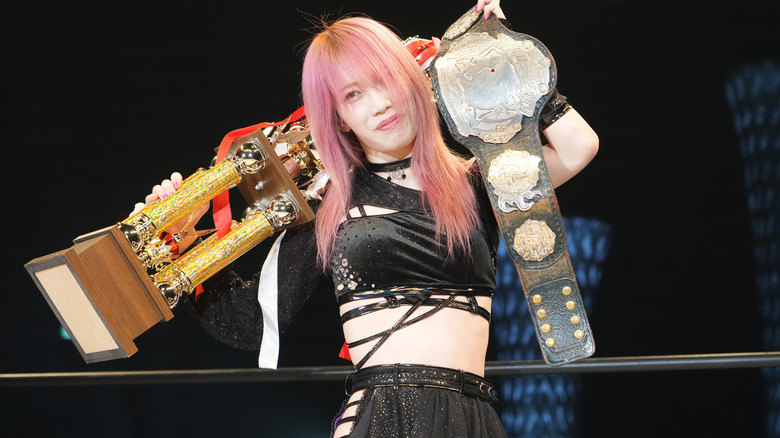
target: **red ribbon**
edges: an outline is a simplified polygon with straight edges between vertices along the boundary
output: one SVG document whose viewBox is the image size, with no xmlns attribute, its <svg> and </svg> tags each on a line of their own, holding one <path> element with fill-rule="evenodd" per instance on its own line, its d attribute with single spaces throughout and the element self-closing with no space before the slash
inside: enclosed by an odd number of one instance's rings
<svg viewBox="0 0 780 438">
<path fill-rule="evenodd" d="M 217 152 L 216 163 L 219 163 L 226 158 L 229 148 L 235 140 L 254 131 L 268 127 L 273 127 L 299 120 L 305 115 L 305 108 L 302 106 L 284 120 L 274 123 L 262 123 L 234 130 L 228 133 L 222 140 Z M 213 218 L 217 233 L 218 238 L 222 238 L 230 231 L 232 219 L 232 213 L 230 208 L 229 193 L 227 189 L 212 199 L 213 214 Z M 202 293 L 204 288 L 199 284 L 196 288 L 196 297 Z"/>
<path fill-rule="evenodd" d="M 345 341 L 340 351 L 339 356 L 340 358 L 345 359 L 351 361 L 351 356 L 346 342 Z"/>
<path fill-rule="evenodd" d="M 418 63 L 419 66 L 424 66 L 428 60 L 434 57 L 438 52 L 433 41 L 422 39 L 415 39 L 406 43 L 406 48 Z"/>
<path fill-rule="evenodd" d="M 298 120 L 305 115 L 305 108 L 302 106 L 284 120 L 274 123 L 262 123 L 234 130 L 228 133 L 222 140 L 218 149 L 216 160 L 217 165 L 226 158 L 229 148 L 236 139 L 248 134 L 259 129 L 278 126 Z M 224 237 L 230 230 L 232 218 L 232 213 L 230 209 L 229 194 L 227 189 L 212 199 L 214 224 L 217 230 L 218 239 Z"/>
</svg>

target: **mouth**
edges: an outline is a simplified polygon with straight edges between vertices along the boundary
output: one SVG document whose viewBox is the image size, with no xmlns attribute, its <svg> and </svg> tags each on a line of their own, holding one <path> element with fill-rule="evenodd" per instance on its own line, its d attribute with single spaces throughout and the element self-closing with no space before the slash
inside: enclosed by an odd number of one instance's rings
<svg viewBox="0 0 780 438">
<path fill-rule="evenodd" d="M 376 129 L 382 131 L 388 130 L 393 128 L 400 123 L 400 117 L 396 114 L 380 122 Z"/>
</svg>

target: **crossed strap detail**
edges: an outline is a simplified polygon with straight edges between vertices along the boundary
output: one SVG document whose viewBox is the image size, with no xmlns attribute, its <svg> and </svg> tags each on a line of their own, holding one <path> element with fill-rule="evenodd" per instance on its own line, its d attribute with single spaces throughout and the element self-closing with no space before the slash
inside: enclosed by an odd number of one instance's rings
<svg viewBox="0 0 780 438">
<path fill-rule="evenodd" d="M 371 349 L 356 365 L 356 369 L 361 369 L 364 365 L 388 339 L 393 333 L 403 328 L 408 327 L 439 312 L 446 307 L 470 312 L 480 316 L 490 323 L 491 317 L 489 310 L 479 306 L 475 296 L 467 296 L 468 302 L 455 301 L 457 294 L 452 294 L 445 298 L 434 298 L 416 294 L 409 296 L 400 296 L 393 295 L 387 296 L 381 301 L 358 307 L 344 313 L 341 318 L 342 324 L 355 318 L 388 308 L 397 308 L 404 304 L 412 306 L 390 328 L 354 342 L 346 343 L 349 349 L 377 340 Z M 423 306 L 429 306 L 433 308 L 411 319 L 415 311 Z"/>
</svg>

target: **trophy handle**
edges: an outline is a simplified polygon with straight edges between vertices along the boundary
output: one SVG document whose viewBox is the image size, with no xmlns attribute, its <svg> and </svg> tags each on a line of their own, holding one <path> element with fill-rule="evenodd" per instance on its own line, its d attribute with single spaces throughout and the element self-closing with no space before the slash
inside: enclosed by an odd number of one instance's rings
<svg viewBox="0 0 780 438">
<path fill-rule="evenodd" d="M 218 195 L 241 181 L 243 175 L 259 172 L 268 164 L 270 153 L 256 142 L 245 142 L 234 149 L 233 154 L 227 159 L 207 170 L 201 168 L 183 181 L 181 188 L 164 200 L 156 200 L 124 220 L 118 225 L 136 252 L 140 252 L 144 246 L 160 233 Z"/>
</svg>

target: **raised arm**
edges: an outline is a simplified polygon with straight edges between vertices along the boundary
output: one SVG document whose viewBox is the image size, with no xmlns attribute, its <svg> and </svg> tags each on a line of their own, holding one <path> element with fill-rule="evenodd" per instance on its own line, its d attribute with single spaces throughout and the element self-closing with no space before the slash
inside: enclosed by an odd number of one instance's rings
<svg viewBox="0 0 780 438">
<path fill-rule="evenodd" d="M 579 113 L 574 109 L 570 109 L 543 132 L 549 143 L 543 146 L 543 154 L 553 186 L 558 187 L 582 170 L 595 156 L 599 147 L 599 140 L 596 133 Z"/>
</svg>

